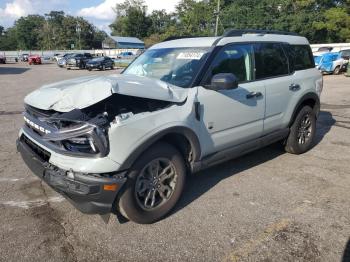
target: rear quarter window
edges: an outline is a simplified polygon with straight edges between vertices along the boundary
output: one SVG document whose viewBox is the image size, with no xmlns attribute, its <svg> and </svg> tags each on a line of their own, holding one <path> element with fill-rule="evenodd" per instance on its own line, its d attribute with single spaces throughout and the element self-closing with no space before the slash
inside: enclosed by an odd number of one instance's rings
<svg viewBox="0 0 350 262">
<path fill-rule="evenodd" d="M 313 68 L 315 67 L 313 55 L 311 49 L 309 45 L 290 45 L 289 48 L 289 52 L 290 66 L 292 70 L 290 71 L 295 71 L 308 69 Z"/>
</svg>

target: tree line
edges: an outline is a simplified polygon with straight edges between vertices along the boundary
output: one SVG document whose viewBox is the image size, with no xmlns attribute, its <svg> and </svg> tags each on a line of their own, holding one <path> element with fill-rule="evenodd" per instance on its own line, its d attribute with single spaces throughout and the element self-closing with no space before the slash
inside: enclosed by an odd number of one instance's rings
<svg viewBox="0 0 350 262">
<path fill-rule="evenodd" d="M 230 28 L 239 29 L 264 29 L 290 31 L 298 33 L 308 38 L 311 43 L 344 42 L 350 42 L 350 0 L 220 0 L 220 10 L 217 14 L 217 0 L 181 0 L 172 13 L 168 13 L 164 10 L 156 10 L 150 13 L 147 10 L 147 6 L 143 0 L 126 0 L 115 7 L 116 18 L 110 26 L 113 35 L 122 36 L 134 36 L 144 40 L 147 47 L 172 36 L 214 36 L 216 17 L 219 13 L 219 22 L 218 31 L 220 35 Z M 81 17 L 74 17 L 66 14 L 62 11 L 52 11 L 44 16 L 38 15 L 29 15 L 18 19 L 13 26 L 5 30 L 0 25 L 0 50 L 26 50 L 43 49 L 47 50 L 66 49 L 84 49 L 101 48 L 101 43 L 107 34 L 99 30 L 93 25 Z"/>
<path fill-rule="evenodd" d="M 344 42 L 350 42 L 350 0 L 233 0 L 221 0 L 219 15 L 219 35 L 229 29 L 264 29 L 289 31 L 298 33 L 308 38 L 311 43 Z M 198 1 L 194 0 L 182 0 L 176 7 L 175 12 L 169 14 L 162 10 L 148 14 L 146 5 L 143 0 L 126 0 L 125 2 L 116 6 L 116 19 L 110 26 L 114 35 L 127 36 L 135 36 L 145 40 L 146 45 L 150 45 L 172 36 L 214 36 L 217 6 L 217 0 Z"/>
<path fill-rule="evenodd" d="M 53 50 L 76 49 L 84 49 L 101 48 L 101 42 L 106 38 L 106 33 L 98 29 L 82 17 L 74 17 L 66 14 L 62 11 L 51 11 L 50 13 L 43 15 L 29 15 L 18 19 L 13 26 L 5 30 L 4 27 L 0 26 L 0 50 Z"/>
</svg>

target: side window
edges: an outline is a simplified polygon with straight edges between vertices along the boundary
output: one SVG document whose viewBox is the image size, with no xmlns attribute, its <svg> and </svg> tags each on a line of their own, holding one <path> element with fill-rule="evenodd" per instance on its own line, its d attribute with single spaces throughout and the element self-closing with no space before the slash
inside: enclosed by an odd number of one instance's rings
<svg viewBox="0 0 350 262">
<path fill-rule="evenodd" d="M 260 43 L 254 45 L 255 63 L 255 78 L 260 79 L 284 75 L 289 74 L 288 61 L 287 57 L 280 43 Z"/>
<path fill-rule="evenodd" d="M 294 70 L 302 70 L 312 68 L 315 68 L 313 56 L 310 46 L 306 45 L 290 45 L 291 54 L 294 64 Z"/>
<path fill-rule="evenodd" d="M 223 73 L 232 73 L 238 78 L 239 82 L 244 82 L 253 80 L 252 73 L 252 63 L 253 59 L 252 45 L 246 44 L 242 45 L 236 44 L 235 45 L 231 45 L 223 47 L 218 53 L 214 59 L 211 66 L 209 70 L 210 70 L 206 80 L 207 83 L 209 83 L 212 76 L 216 74 Z"/>
</svg>

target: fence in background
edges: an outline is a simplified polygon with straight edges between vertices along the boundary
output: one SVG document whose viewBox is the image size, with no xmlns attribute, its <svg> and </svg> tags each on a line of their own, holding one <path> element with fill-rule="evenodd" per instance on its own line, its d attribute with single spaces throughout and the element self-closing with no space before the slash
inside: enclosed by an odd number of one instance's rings
<svg viewBox="0 0 350 262">
<path fill-rule="evenodd" d="M 333 47 L 333 48 L 332 52 L 336 52 L 347 49 L 350 49 L 350 43 L 330 43 L 326 44 L 311 44 L 312 51 L 315 52 L 321 47 Z"/>
<path fill-rule="evenodd" d="M 18 57 L 22 54 L 39 55 L 43 57 L 51 57 L 55 55 L 56 54 L 77 53 L 90 53 L 94 55 L 102 55 L 109 56 L 113 57 L 118 55 L 123 52 L 132 52 L 135 54 L 140 50 L 138 49 L 104 49 L 96 50 L 98 49 L 94 50 L 32 50 L 10 51 L 1 51 L 0 49 L 0 54 L 5 56 L 8 57 Z"/>
</svg>

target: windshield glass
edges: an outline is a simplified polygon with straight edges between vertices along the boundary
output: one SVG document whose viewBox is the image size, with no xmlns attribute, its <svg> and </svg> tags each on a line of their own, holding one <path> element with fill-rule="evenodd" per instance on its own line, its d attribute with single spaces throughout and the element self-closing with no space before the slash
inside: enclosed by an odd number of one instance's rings
<svg viewBox="0 0 350 262">
<path fill-rule="evenodd" d="M 158 79 L 171 84 L 181 87 L 189 87 L 207 56 L 209 48 L 165 48 L 163 49 L 152 49 L 147 51 L 137 58 L 124 72 L 124 74 L 143 76 Z"/>
<path fill-rule="evenodd" d="M 321 60 L 322 57 L 320 56 L 314 56 L 314 60 L 316 64 L 319 64 Z"/>
<path fill-rule="evenodd" d="M 90 61 L 99 62 L 104 60 L 104 57 L 99 57 L 97 58 L 90 59 L 92 60 Z"/>
</svg>

